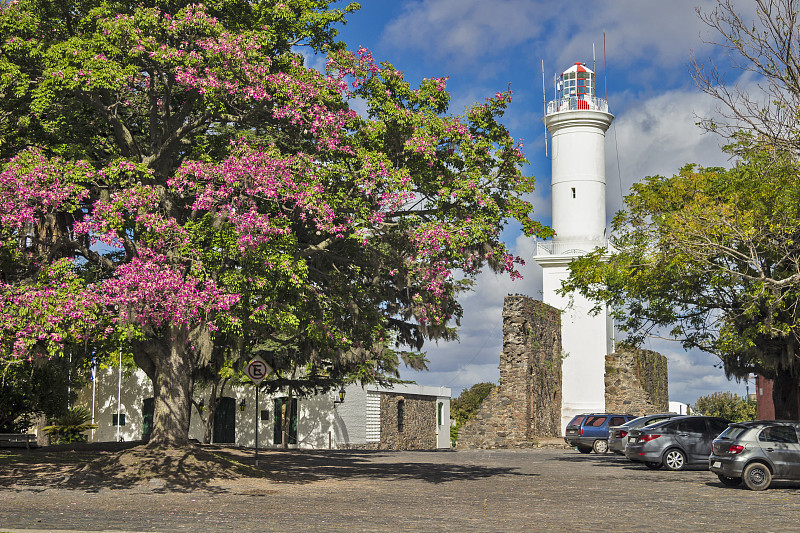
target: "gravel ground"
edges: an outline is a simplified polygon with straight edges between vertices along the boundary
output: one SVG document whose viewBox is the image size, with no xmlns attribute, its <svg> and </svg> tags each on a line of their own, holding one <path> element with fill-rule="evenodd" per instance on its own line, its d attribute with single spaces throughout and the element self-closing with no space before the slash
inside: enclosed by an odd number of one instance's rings
<svg viewBox="0 0 800 533">
<path fill-rule="evenodd" d="M 580 531 L 798 531 L 800 522 L 800 483 L 778 482 L 764 493 L 722 486 L 713 474 L 701 469 L 684 472 L 652 471 L 617 456 L 584 455 L 555 447 L 537 449 L 410 452 L 364 451 L 270 451 L 260 453 L 260 476 L 184 476 L 182 483 L 158 477 L 123 482 L 111 471 L 102 476 L 80 478 L 80 483 L 70 486 L 68 471 L 86 458 L 86 452 L 62 452 L 69 460 L 43 459 L 34 452 L 11 458 L 0 456 L 0 531 L 238 531 L 312 532 L 335 531 L 429 531 L 433 532 Z M 214 449 L 216 453 L 252 466 L 252 451 Z"/>
</svg>

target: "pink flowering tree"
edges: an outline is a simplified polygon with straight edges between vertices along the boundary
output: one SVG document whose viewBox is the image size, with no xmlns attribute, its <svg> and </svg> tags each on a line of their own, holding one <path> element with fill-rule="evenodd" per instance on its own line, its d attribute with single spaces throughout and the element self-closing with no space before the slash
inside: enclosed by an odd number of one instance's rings
<svg viewBox="0 0 800 533">
<path fill-rule="evenodd" d="M 531 206 L 522 197 L 533 190 L 533 179 L 520 173 L 525 156 L 500 122 L 511 93 L 498 93 L 460 115 L 448 114 L 446 79 L 425 79 L 414 89 L 392 65 L 375 63 L 368 51 L 349 52 L 333 42 L 333 25 L 345 15 L 322 0 L 250 1 L 53 2 L 18 0 L 1 9 L 0 89 L 3 171 L 0 183 L 0 254 L 4 275 L 0 289 L 0 355 L 6 363 L 37 356 L 57 357 L 68 343 L 121 343 L 153 381 L 155 396 L 153 444 L 180 445 L 187 443 L 193 380 L 221 360 L 227 363 L 261 353 L 278 371 L 269 388 L 287 387 L 302 393 L 329 389 L 346 380 L 392 382 L 402 361 L 418 369 L 426 365 L 422 345 L 428 339 L 453 339 L 461 310 L 456 298 L 485 266 L 518 277 L 514 259 L 500 239 L 505 222 L 515 218 L 529 235 L 550 233 L 530 218 Z M 291 48 L 303 44 L 329 53 L 326 73 L 309 69 Z M 367 116 L 360 116 L 348 106 L 355 98 L 367 102 Z"/>
</svg>

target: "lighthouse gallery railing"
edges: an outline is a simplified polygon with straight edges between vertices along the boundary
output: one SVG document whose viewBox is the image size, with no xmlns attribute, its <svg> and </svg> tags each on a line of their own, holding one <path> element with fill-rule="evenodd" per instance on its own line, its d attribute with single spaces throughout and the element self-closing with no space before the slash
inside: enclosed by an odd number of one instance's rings
<svg viewBox="0 0 800 533">
<path fill-rule="evenodd" d="M 547 114 L 564 111 L 581 110 L 592 110 L 608 112 L 608 104 L 606 100 L 599 98 L 585 95 L 562 98 L 548 102 L 547 107 Z"/>
</svg>

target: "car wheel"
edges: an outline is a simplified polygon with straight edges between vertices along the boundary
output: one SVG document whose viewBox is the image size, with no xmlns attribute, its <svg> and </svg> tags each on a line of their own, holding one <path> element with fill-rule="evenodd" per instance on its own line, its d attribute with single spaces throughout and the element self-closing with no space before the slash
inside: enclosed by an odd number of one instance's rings
<svg viewBox="0 0 800 533">
<path fill-rule="evenodd" d="M 684 469 L 686 465 L 686 456 L 681 450 L 674 448 L 666 452 L 663 457 L 663 464 L 666 469 L 672 471 L 679 471 Z"/>
<path fill-rule="evenodd" d="M 742 482 L 742 477 L 732 477 L 726 476 L 722 474 L 717 474 L 720 481 L 723 485 L 730 486 L 739 486 Z"/>
<path fill-rule="evenodd" d="M 653 462 L 649 461 L 644 464 L 650 469 L 655 470 L 659 469 L 663 466 L 661 462 Z"/>
<path fill-rule="evenodd" d="M 743 480 L 746 486 L 752 490 L 758 491 L 766 489 L 771 484 L 771 473 L 768 467 L 761 463 L 751 463 L 743 470 Z"/>
<path fill-rule="evenodd" d="M 598 454 L 604 454 L 608 452 L 608 444 L 606 440 L 596 440 L 593 444 L 594 451 Z"/>
<path fill-rule="evenodd" d="M 587 454 L 591 452 L 593 447 L 577 446 L 577 450 L 581 453 L 583 454 Z"/>
</svg>

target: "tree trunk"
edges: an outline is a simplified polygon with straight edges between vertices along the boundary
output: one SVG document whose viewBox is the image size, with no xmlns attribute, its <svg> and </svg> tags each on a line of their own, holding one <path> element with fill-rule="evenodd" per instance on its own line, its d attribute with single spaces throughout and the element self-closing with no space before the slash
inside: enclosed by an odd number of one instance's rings
<svg viewBox="0 0 800 533">
<path fill-rule="evenodd" d="M 150 378 L 154 388 L 154 406 L 153 429 L 148 446 L 153 447 L 177 447 L 189 445 L 188 437 L 191 411 L 192 377 L 194 366 L 193 355 L 187 349 L 187 332 L 185 328 L 177 326 L 169 326 L 162 338 L 134 343 L 134 359 Z"/>
<path fill-rule="evenodd" d="M 214 414 L 216 410 L 216 384 L 212 388 L 209 404 L 205 418 L 201 414 L 201 419 L 204 425 L 204 429 L 203 444 L 211 444 L 213 430 Z"/>
<path fill-rule="evenodd" d="M 798 416 L 798 388 L 800 385 L 800 377 L 785 371 L 776 373 L 773 383 L 772 397 L 775 413 L 775 418 L 781 420 L 800 420 Z"/>
</svg>

